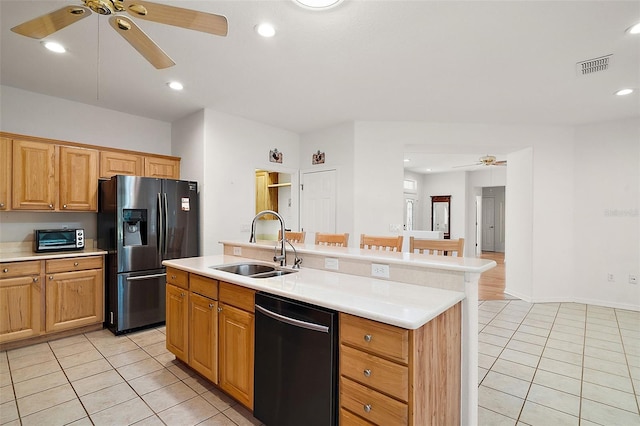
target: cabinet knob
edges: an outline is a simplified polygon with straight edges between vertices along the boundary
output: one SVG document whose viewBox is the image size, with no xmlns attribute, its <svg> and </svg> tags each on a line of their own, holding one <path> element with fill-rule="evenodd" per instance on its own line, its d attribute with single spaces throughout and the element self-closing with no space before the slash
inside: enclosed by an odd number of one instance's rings
<svg viewBox="0 0 640 426">
<path fill-rule="evenodd" d="M 49 280 L 53 280 L 55 278 L 53 276 L 49 276 Z"/>
<path fill-rule="evenodd" d="M 53 204 L 49 204 L 48 207 L 51 209 L 53 209 Z"/>
<path fill-rule="evenodd" d="M 63 206 L 63 209 L 66 209 L 67 207 L 67 206 L 65 203 Z"/>
<path fill-rule="evenodd" d="M 222 307 L 218 307 L 217 311 L 218 309 L 218 312 L 222 312 L 223 308 L 222 310 Z"/>
<path fill-rule="evenodd" d="M 5 207 L 5 203 L 0 203 L 0 208 L 4 208 Z"/>
<path fill-rule="evenodd" d="M 214 304 L 209 304 L 209 308 L 213 308 L 214 306 Z"/>
<path fill-rule="evenodd" d="M 185 297 L 185 293 L 183 292 L 181 292 L 180 296 L 183 297 Z"/>
<path fill-rule="evenodd" d="M 9 271 L 9 269 L 8 268 L 4 268 L 3 271 L 4 273 L 8 273 Z"/>
<path fill-rule="evenodd" d="M 371 375 L 371 370 L 369 369 L 365 369 L 363 372 L 364 376 L 366 377 L 370 377 Z"/>
<path fill-rule="evenodd" d="M 78 267 L 77 266 L 80 264 L 78 262 L 74 262 L 74 266 Z"/>
<path fill-rule="evenodd" d="M 176 279 L 176 276 L 175 275 L 171 275 L 171 279 L 174 280 Z"/>
<path fill-rule="evenodd" d="M 372 408 L 371 404 L 367 404 L 363 406 L 364 412 L 369 413 L 372 409 Z"/>
<path fill-rule="evenodd" d="M 33 280 L 34 283 L 37 283 L 39 281 L 39 277 L 34 277 Z"/>
<path fill-rule="evenodd" d="M 367 333 L 364 337 L 364 340 L 367 342 L 371 342 L 372 338 L 372 335 L 368 334 Z"/>
</svg>

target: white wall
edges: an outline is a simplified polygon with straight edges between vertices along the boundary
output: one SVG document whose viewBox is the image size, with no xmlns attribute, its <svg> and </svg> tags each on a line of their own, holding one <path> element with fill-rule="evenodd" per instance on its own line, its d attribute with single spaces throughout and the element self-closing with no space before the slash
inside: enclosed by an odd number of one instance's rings
<svg viewBox="0 0 640 426">
<path fill-rule="evenodd" d="M 6 132 L 66 141 L 168 155 L 172 155 L 171 146 L 171 124 L 66 100 L 42 95 L 6 86 L 0 86 L 0 130 Z M 69 226 L 85 228 L 86 239 L 95 239 L 97 234 L 96 213 L 59 213 L 10 211 L 0 213 L 0 242 L 31 241 L 34 229 Z"/>
<path fill-rule="evenodd" d="M 573 194 L 574 212 L 573 221 L 565 225 L 573 227 L 575 236 L 574 245 L 573 291 L 578 301 L 597 304 L 605 301 L 612 306 L 637 309 L 640 305 L 640 285 L 628 284 L 628 274 L 640 275 L 640 119 L 582 126 L 576 129 L 576 143 L 574 149 L 575 190 Z M 606 276 L 610 273 L 614 275 L 614 282 L 609 282 Z"/>
<path fill-rule="evenodd" d="M 2 131 L 27 135 L 95 145 L 167 155 L 172 155 L 171 138 L 171 123 L 141 117 L 80 103 L 34 93 L 6 86 L 0 86 L 0 127 Z"/>
<path fill-rule="evenodd" d="M 249 240 L 250 234 L 249 227 L 255 214 L 255 169 L 259 168 L 292 174 L 292 187 L 298 187 L 299 151 L 300 139 L 297 134 L 248 120 L 206 109 L 204 113 L 204 155 L 202 159 L 204 166 L 203 193 L 201 192 L 201 210 L 204 216 L 202 229 L 203 255 L 218 254 L 223 252 L 219 240 Z M 269 163 L 269 151 L 276 148 L 283 153 L 283 164 Z M 297 191 L 292 191 L 292 208 L 297 211 L 299 202 Z M 298 229 L 297 216 L 294 223 L 287 223 L 287 228 Z"/>
<path fill-rule="evenodd" d="M 320 171 L 335 169 L 337 174 L 336 221 L 336 229 L 338 233 L 350 233 L 350 246 L 360 239 L 354 240 L 354 132 L 354 123 L 346 123 L 340 125 L 314 132 L 301 135 L 300 150 L 300 165 L 301 173 L 305 172 Z M 312 155 L 318 151 L 325 152 L 325 165 L 312 165 Z"/>
</svg>

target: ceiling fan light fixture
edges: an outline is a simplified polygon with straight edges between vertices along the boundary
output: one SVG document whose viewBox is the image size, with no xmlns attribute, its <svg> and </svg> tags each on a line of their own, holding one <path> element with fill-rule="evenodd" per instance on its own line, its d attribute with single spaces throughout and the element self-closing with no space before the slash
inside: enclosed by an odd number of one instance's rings
<svg viewBox="0 0 640 426">
<path fill-rule="evenodd" d="M 42 44 L 45 48 L 53 52 L 58 53 L 65 53 L 66 51 L 65 47 L 59 43 L 51 41 L 43 41 Z"/>
<path fill-rule="evenodd" d="M 262 23 L 255 26 L 255 31 L 261 36 L 267 38 L 273 37 L 274 36 L 276 32 L 275 28 L 272 24 L 268 23 Z"/>
<path fill-rule="evenodd" d="M 623 88 L 625 89 L 621 89 L 615 92 L 615 95 L 620 96 L 625 96 L 630 94 L 634 92 L 634 90 L 630 88 Z"/>
<path fill-rule="evenodd" d="M 322 10 L 334 7 L 335 6 L 342 2 L 342 0 L 294 0 L 297 4 L 305 8 L 316 10 Z"/>
<path fill-rule="evenodd" d="M 176 91 L 180 91 L 183 90 L 184 87 L 182 83 L 176 81 L 172 81 L 168 83 L 167 83 L 170 88 Z"/>
</svg>

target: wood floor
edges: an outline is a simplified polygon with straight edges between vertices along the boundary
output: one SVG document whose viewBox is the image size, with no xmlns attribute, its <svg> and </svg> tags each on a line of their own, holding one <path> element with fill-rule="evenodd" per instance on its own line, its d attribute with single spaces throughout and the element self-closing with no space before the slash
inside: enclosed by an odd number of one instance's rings
<svg viewBox="0 0 640 426">
<path fill-rule="evenodd" d="M 479 281 L 479 300 L 496 300 L 511 299 L 510 295 L 505 295 L 504 291 L 505 287 L 505 272 L 504 253 L 496 252 L 482 252 L 480 258 L 491 260 L 493 260 L 497 263 L 496 267 L 482 274 Z"/>
</svg>

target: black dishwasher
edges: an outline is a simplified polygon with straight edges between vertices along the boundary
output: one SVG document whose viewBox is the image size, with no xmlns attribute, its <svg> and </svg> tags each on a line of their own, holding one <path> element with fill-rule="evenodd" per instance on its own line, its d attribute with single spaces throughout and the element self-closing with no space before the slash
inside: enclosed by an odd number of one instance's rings
<svg viewBox="0 0 640 426">
<path fill-rule="evenodd" d="M 338 424 L 338 312 L 328 309 L 274 295 L 258 292 L 255 298 L 255 361 L 254 384 L 254 416 L 268 426 L 329 426 Z"/>
</svg>

